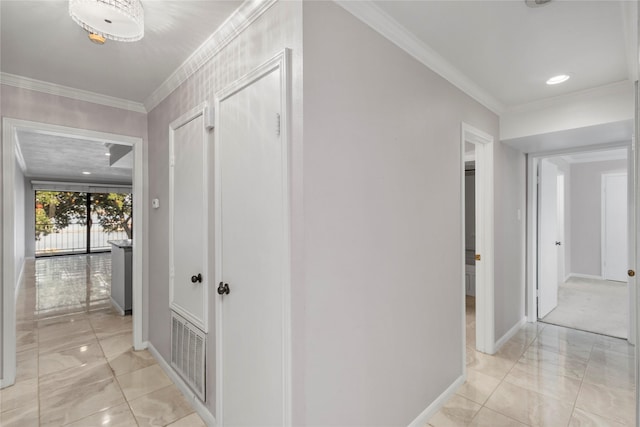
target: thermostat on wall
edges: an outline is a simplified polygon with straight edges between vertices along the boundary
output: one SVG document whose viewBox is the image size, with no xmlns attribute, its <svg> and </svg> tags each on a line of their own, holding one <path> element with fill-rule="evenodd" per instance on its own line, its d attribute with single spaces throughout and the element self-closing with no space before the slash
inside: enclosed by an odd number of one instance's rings
<svg viewBox="0 0 640 427">
<path fill-rule="evenodd" d="M 152 207 L 155 209 L 159 208 L 160 204 L 159 205 L 159 200 L 158 198 L 154 198 L 152 201 Z"/>
</svg>

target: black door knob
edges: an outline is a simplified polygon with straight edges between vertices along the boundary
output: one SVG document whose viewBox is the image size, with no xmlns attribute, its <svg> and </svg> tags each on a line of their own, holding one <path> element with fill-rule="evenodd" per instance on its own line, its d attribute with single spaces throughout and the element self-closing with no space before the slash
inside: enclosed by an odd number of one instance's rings
<svg viewBox="0 0 640 427">
<path fill-rule="evenodd" d="M 223 284 L 223 282 L 220 282 L 218 288 L 217 287 L 217 292 L 219 295 L 228 294 L 230 293 L 230 289 L 228 284 Z"/>
<path fill-rule="evenodd" d="M 556 241 L 555 244 L 556 246 L 560 246 L 561 244 L 561 242 L 560 241 Z"/>
<path fill-rule="evenodd" d="M 191 277 L 191 282 L 193 283 L 200 282 L 201 284 L 202 280 L 202 275 L 199 273 L 197 276 L 195 275 Z"/>
</svg>

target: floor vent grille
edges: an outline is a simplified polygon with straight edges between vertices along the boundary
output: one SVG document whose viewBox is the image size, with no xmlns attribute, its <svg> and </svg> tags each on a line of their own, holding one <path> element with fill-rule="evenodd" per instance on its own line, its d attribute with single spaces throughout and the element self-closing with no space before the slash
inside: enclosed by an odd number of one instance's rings
<svg viewBox="0 0 640 427">
<path fill-rule="evenodd" d="M 206 335 L 199 329 L 174 312 L 172 312 L 172 328 L 171 341 L 172 345 L 171 360 L 171 365 L 179 374 L 203 402 L 205 401 L 205 360 Z"/>
</svg>

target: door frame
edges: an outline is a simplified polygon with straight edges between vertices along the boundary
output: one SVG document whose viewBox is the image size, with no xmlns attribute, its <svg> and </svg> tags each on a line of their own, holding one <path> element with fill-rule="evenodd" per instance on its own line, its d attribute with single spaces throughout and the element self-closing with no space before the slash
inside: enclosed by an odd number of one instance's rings
<svg viewBox="0 0 640 427">
<path fill-rule="evenodd" d="M 481 256 L 481 260 L 476 263 L 476 349 L 481 352 L 491 354 L 495 353 L 494 272 L 494 228 L 493 147 L 494 137 L 466 123 L 461 122 L 461 169 L 460 173 L 461 181 L 461 259 L 462 309 L 463 347 L 465 355 L 462 360 L 463 370 L 466 374 L 466 322 L 465 303 L 466 297 L 465 274 L 466 265 L 465 236 L 465 182 L 464 178 L 465 164 L 465 142 L 475 145 L 475 185 L 476 195 L 475 200 L 476 214 L 476 253 Z"/>
<path fill-rule="evenodd" d="M 282 107 L 280 121 L 280 133 L 283 146 L 282 172 L 283 180 L 284 226 L 285 254 L 282 267 L 283 275 L 283 310 L 282 314 L 283 324 L 283 409 L 283 426 L 292 426 L 292 362 L 291 357 L 292 347 L 291 324 L 291 192 L 289 159 L 291 158 L 290 127 L 291 108 L 290 95 L 291 78 L 290 65 L 291 50 L 286 48 L 264 63 L 230 84 L 215 94 L 214 101 L 215 122 L 214 151 L 214 172 L 215 178 L 214 193 L 215 206 L 214 210 L 215 236 L 214 246 L 215 260 L 215 284 L 224 281 L 221 275 L 222 257 L 221 179 L 220 156 L 220 132 L 217 125 L 220 121 L 220 103 L 229 97 L 276 69 L 280 69 L 281 87 L 280 97 Z M 224 426 L 223 397 L 223 310 L 221 298 L 215 298 L 216 326 L 215 324 L 216 340 L 216 420 L 219 426 Z"/>
<path fill-rule="evenodd" d="M 144 173 L 143 142 L 142 138 L 49 124 L 4 117 L 2 123 L 2 215 L 3 221 L 0 237 L 2 241 L 2 263 L 3 267 L 2 280 L 3 311 L 2 356 L 2 378 L 0 382 L 0 389 L 15 383 L 16 369 L 16 286 L 17 274 L 15 270 L 14 233 L 14 203 L 15 197 L 14 177 L 17 145 L 15 141 L 17 131 L 21 130 L 82 139 L 103 143 L 110 142 L 133 147 L 134 156 L 133 191 L 133 220 L 134 224 L 132 253 L 133 261 L 132 293 L 133 323 L 133 349 L 140 350 L 147 347 L 142 338 L 144 313 L 143 312 L 143 248 L 147 246 L 146 233 L 147 224 L 143 220 L 146 210 L 144 187 Z"/>
<path fill-rule="evenodd" d="M 608 172 L 601 175 L 601 273 L 603 280 L 608 280 L 605 276 L 606 245 L 605 239 L 606 235 L 606 217 L 605 213 L 606 209 L 605 202 L 606 204 L 605 183 L 607 178 L 615 176 L 623 176 L 627 178 L 627 185 L 628 183 L 628 172 Z M 629 234 L 627 228 L 627 237 Z M 626 205 L 629 206 L 628 200 Z M 627 251 L 629 245 L 627 243 Z M 628 196 L 628 190 L 627 192 L 627 198 Z M 627 212 L 628 214 L 628 207 Z M 628 229 L 628 223 L 627 226 Z"/>
<path fill-rule="evenodd" d="M 555 150 L 527 153 L 527 251 L 526 296 L 527 321 L 533 323 L 537 322 L 537 268 L 538 263 L 537 254 L 537 226 L 538 202 L 537 173 L 539 162 L 542 158 L 565 155 L 574 153 L 622 148 L 627 148 L 629 159 L 634 156 L 631 142 L 618 142 L 614 143 L 599 144 Z M 637 315 L 635 303 L 636 299 L 636 290 L 630 280 L 629 292 L 630 306 L 628 340 L 631 344 L 635 343 L 637 329 L 635 325 Z M 627 192 L 636 192 L 635 182 Z M 627 170 L 628 175 L 637 174 L 637 170 Z M 633 207 L 634 199 L 630 197 L 629 202 Z M 628 164 L 631 169 L 634 165 L 629 160 Z M 628 220 L 633 222 L 633 217 Z M 635 269 L 633 265 L 629 267 Z"/>
<path fill-rule="evenodd" d="M 208 104 L 204 102 L 191 109 L 172 122 L 169 127 L 169 256 L 169 307 L 191 323 L 200 328 L 204 333 L 208 333 L 209 325 L 209 287 L 212 282 L 208 280 L 209 266 L 208 258 L 209 214 L 209 148 L 208 133 L 206 121 L 208 109 Z M 197 255 L 202 255 L 203 261 L 202 269 L 203 281 L 199 286 L 203 286 L 203 301 L 204 307 L 202 320 L 196 318 L 187 310 L 174 302 L 174 289 L 175 269 L 174 262 L 175 254 L 173 229 L 175 224 L 175 210 L 174 206 L 175 190 L 174 180 L 175 170 L 174 164 L 175 140 L 175 131 L 200 116 L 203 117 L 202 137 L 204 154 L 202 158 L 203 166 L 203 216 L 202 235 L 204 240 L 203 249 L 204 253 Z"/>
</svg>

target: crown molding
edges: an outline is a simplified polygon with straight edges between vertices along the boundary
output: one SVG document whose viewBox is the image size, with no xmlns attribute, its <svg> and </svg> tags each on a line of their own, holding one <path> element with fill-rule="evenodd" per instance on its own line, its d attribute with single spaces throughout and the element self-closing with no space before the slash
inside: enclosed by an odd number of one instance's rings
<svg viewBox="0 0 640 427">
<path fill-rule="evenodd" d="M 499 115 L 505 110 L 505 105 L 487 92 L 445 59 L 432 48 L 414 35 L 403 26 L 372 2 L 368 1 L 334 0 L 337 4 L 376 31 L 423 64 L 493 112 Z"/>
<path fill-rule="evenodd" d="M 245 0 L 233 14 L 201 45 L 143 102 L 148 112 L 153 109 L 198 70 L 215 56 L 227 45 L 270 8 L 278 0 Z"/>
<path fill-rule="evenodd" d="M 561 95 L 512 106 L 506 109 L 505 113 L 518 113 L 545 109 L 550 107 L 577 101 L 584 99 L 592 99 L 595 97 L 600 97 L 612 95 L 616 95 L 622 93 L 633 92 L 633 83 L 628 80 L 623 80 L 618 82 Z"/>
<path fill-rule="evenodd" d="M 114 97 L 84 90 L 61 85 L 17 75 L 2 72 L 0 75 L 0 83 L 18 88 L 36 91 L 48 94 L 60 96 L 101 105 L 127 110 L 140 113 L 146 113 L 147 111 L 142 103 Z"/>
</svg>

